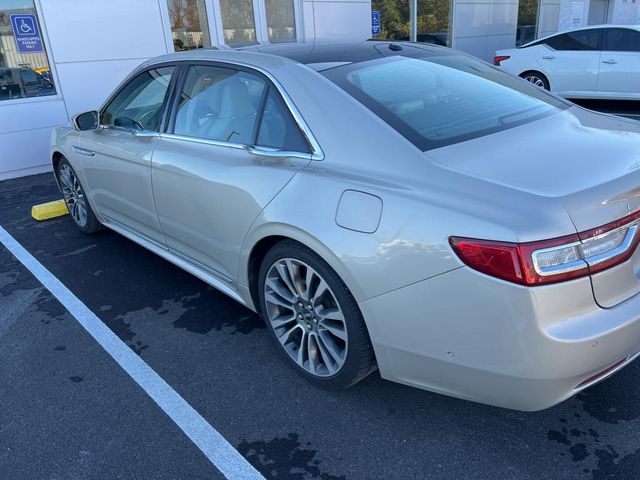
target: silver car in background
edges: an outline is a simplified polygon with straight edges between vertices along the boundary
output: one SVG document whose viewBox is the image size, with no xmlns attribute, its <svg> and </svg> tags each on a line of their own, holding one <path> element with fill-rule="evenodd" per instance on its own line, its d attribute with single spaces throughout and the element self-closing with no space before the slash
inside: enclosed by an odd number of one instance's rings
<svg viewBox="0 0 640 480">
<path fill-rule="evenodd" d="M 162 56 L 144 63 L 129 76 L 98 111 L 78 115 L 71 126 L 54 131 L 51 154 L 55 174 L 76 226 L 88 234 L 107 226 L 188 271 L 262 315 L 286 361 L 311 381 L 329 387 L 347 387 L 377 368 L 383 378 L 461 398 L 515 409 L 536 410 L 556 404 L 629 364 L 640 352 L 640 255 L 637 250 L 640 215 L 640 123 L 585 110 L 480 61 L 441 47 L 404 43 L 368 42 L 348 45 L 295 44 L 230 51 L 203 50 Z"/>
</svg>

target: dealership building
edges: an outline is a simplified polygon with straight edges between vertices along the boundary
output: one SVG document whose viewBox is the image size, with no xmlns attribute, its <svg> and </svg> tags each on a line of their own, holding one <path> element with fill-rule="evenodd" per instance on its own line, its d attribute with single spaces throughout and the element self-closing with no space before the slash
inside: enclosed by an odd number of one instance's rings
<svg viewBox="0 0 640 480">
<path fill-rule="evenodd" d="M 376 27 L 374 39 L 408 39 L 410 28 L 409 0 L 17 0 L 0 0 L 0 164 L 0 179 L 47 171 L 49 167 L 48 146 L 51 128 L 67 124 L 75 113 L 96 109 L 119 82 L 136 66 L 150 57 L 176 51 L 214 46 L 225 48 L 261 43 L 364 40 L 372 37 L 372 10 L 379 13 L 380 27 Z M 508 48 L 557 31 L 603 23 L 640 24 L 640 0 L 419 0 L 417 12 L 417 39 L 447 45 L 489 61 L 497 49 Z"/>
</svg>

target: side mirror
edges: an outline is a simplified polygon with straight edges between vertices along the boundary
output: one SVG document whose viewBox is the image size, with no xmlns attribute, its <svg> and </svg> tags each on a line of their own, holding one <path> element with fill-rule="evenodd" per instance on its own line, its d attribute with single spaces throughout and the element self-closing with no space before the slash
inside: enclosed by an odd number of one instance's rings
<svg viewBox="0 0 640 480">
<path fill-rule="evenodd" d="M 83 131 L 88 130 L 97 129 L 99 125 L 99 114 L 96 110 L 83 113 L 79 114 L 74 118 L 73 123 L 76 129 Z"/>
</svg>

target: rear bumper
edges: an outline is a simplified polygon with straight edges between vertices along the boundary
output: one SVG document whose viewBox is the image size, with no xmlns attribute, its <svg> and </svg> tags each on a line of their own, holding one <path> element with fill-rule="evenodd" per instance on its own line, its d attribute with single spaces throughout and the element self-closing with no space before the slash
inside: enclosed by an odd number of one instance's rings
<svg viewBox="0 0 640 480">
<path fill-rule="evenodd" d="M 492 278 L 464 267 L 360 303 L 374 346 L 381 375 L 386 379 L 465 399 L 512 409 L 534 411 L 552 406 L 614 373 L 635 359 L 640 352 L 640 295 L 609 309 L 602 309 L 595 303 L 589 278 L 583 278 L 565 283 L 533 288 L 520 286 Z M 617 363 L 616 367 L 601 377 L 582 385 L 584 381 Z"/>
</svg>

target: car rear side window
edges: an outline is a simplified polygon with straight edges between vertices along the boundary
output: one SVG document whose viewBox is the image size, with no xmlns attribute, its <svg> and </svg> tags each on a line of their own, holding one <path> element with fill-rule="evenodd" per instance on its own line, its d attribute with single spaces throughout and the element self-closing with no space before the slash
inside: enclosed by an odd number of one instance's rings
<svg viewBox="0 0 640 480">
<path fill-rule="evenodd" d="M 590 29 L 566 33 L 549 38 L 541 42 L 556 50 L 563 51 L 596 51 L 601 49 L 602 41 L 602 29 Z"/>
<path fill-rule="evenodd" d="M 305 153 L 310 153 L 310 147 L 280 95 L 271 87 L 265 103 L 256 143 L 258 145 L 282 150 Z"/>
<path fill-rule="evenodd" d="M 640 52 L 640 32 L 632 29 L 616 28 L 607 29 L 605 46 L 604 50 L 611 51 L 621 51 Z"/>
<path fill-rule="evenodd" d="M 425 59 L 417 59 L 398 56 L 339 67 L 321 72 L 328 78 L 354 97 L 419 148 L 424 151 L 448 145 L 520 125 L 567 108 L 568 104 L 536 87 L 484 63 L 462 55 L 446 55 Z"/>
<path fill-rule="evenodd" d="M 179 99 L 174 128 L 174 134 L 224 142 L 249 145 L 253 140 L 259 110 L 267 85 L 259 76 L 243 71 L 207 65 L 194 65 L 189 68 Z"/>
</svg>

